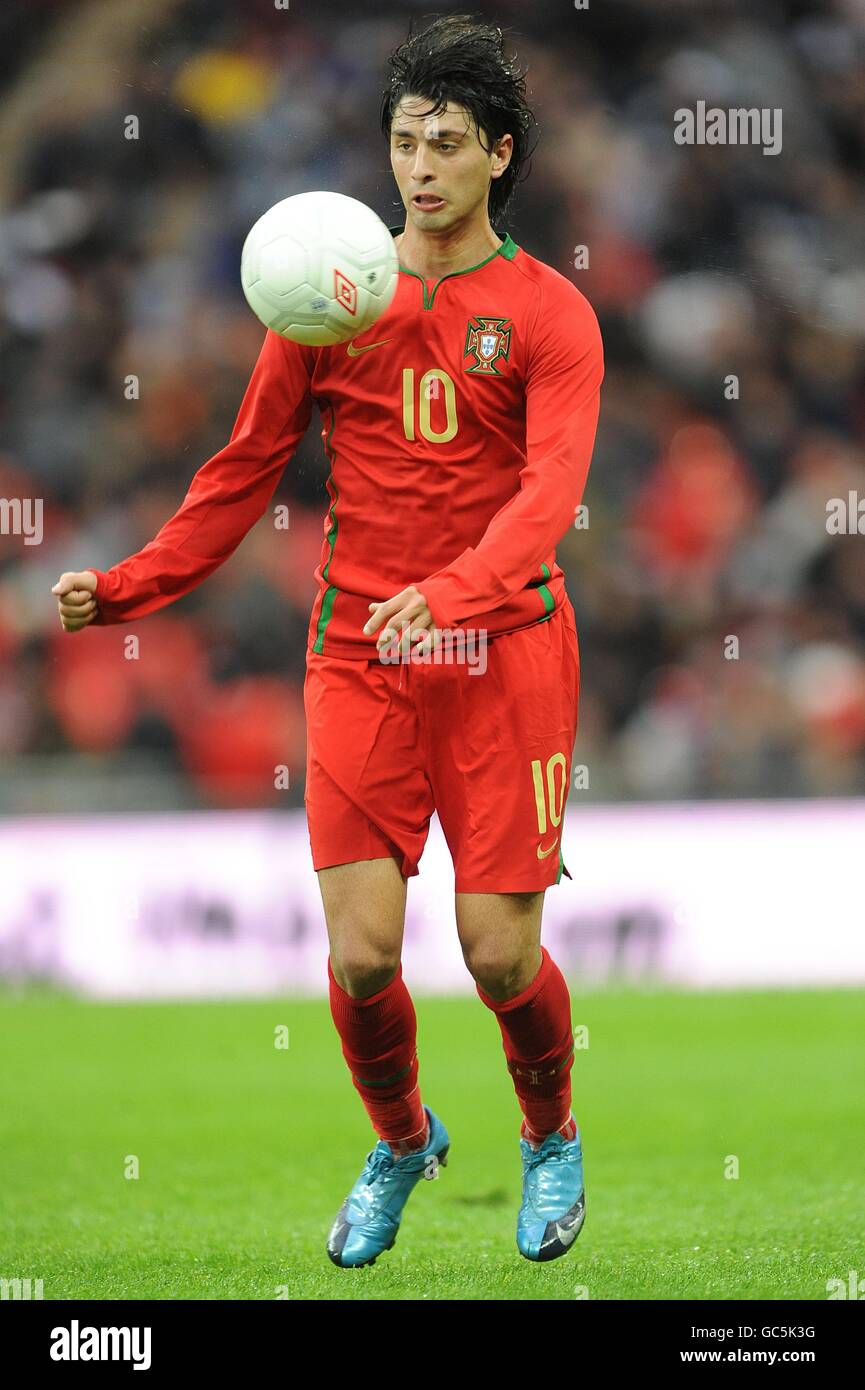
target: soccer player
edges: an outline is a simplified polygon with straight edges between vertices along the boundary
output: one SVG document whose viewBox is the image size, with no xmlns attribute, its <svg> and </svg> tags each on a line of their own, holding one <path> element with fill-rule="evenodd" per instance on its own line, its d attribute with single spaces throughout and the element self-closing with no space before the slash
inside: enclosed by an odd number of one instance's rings
<svg viewBox="0 0 865 1390">
<path fill-rule="evenodd" d="M 312 855 L 328 925 L 330 1006 L 345 1060 L 378 1139 L 329 1232 L 328 1255 L 340 1267 L 368 1265 L 393 1245 L 407 1197 L 446 1158 L 450 1144 L 444 1123 L 420 1098 L 414 1006 L 400 967 L 407 880 L 416 873 L 435 808 L 454 863 L 456 929 L 482 1004 L 495 1013 L 519 1106 L 523 1191 L 517 1222 L 517 1247 L 528 1260 L 547 1261 L 567 1253 L 582 1225 L 585 1207 L 581 1139 L 571 1108 L 572 1027 L 567 982 L 539 939 L 544 891 L 566 874 L 561 839 L 577 719 L 579 664 L 575 617 L 554 552 L 580 504 L 595 438 L 604 359 L 596 316 L 576 286 L 498 231 L 535 130 L 522 73 L 506 55 L 498 27 L 448 16 L 409 38 L 391 57 L 381 116 L 406 223 L 394 233 L 401 269 L 396 297 L 375 326 L 346 344 L 303 348 L 268 331 L 229 443 L 199 469 L 180 508 L 146 547 L 111 569 L 64 574 L 54 588 L 65 630 L 141 618 L 191 590 L 226 560 L 265 510 L 317 403 L 330 470 L 323 545 L 310 623 L 304 695 L 308 734 L 305 798 Z"/>
</svg>

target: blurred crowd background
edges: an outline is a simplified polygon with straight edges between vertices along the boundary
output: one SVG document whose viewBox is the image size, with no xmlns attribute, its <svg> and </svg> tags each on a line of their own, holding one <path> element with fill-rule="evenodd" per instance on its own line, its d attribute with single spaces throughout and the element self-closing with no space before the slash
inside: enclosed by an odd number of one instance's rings
<svg viewBox="0 0 865 1390">
<path fill-rule="evenodd" d="M 500 0 L 471 8 L 513 28 L 540 126 L 540 143 L 507 225 L 515 241 L 574 280 L 598 310 L 608 361 L 599 435 L 586 498 L 590 525 L 565 537 L 559 549 L 580 631 L 584 681 L 576 762 L 590 769 L 584 800 L 847 795 L 865 790 L 865 534 L 829 534 L 826 502 L 865 491 L 865 10 L 859 0 L 597 3 Z M 385 55 L 429 9 L 412 3 L 242 0 L 4 0 L 0 23 L 0 497 L 44 498 L 43 543 L 0 535 L 0 812 L 302 804 L 304 780 L 303 682 L 307 627 L 325 513 L 326 464 L 316 420 L 276 493 L 291 513 L 287 532 L 261 521 L 230 562 L 190 597 L 137 624 L 64 636 L 49 588 L 63 569 L 106 568 L 141 547 L 178 506 L 195 470 L 227 441 L 263 333 L 238 288 L 239 251 L 250 224 L 277 199 L 312 188 L 334 189 L 367 201 L 392 226 L 402 222 L 377 118 Z M 674 112 L 702 100 L 710 106 L 783 108 L 783 151 L 674 143 Z M 290 767 L 290 791 L 274 788 L 273 767 Z M 139 635 L 140 659 L 122 659 L 128 633 Z"/>
</svg>

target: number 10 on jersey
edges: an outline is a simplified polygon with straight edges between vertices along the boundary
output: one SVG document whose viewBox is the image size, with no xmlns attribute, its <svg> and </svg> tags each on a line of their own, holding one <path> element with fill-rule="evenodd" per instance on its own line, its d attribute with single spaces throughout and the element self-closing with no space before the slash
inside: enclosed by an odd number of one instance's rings
<svg viewBox="0 0 865 1390">
<path fill-rule="evenodd" d="M 416 421 L 420 435 L 429 442 L 439 444 L 447 443 L 455 437 L 458 429 L 455 386 L 452 378 L 443 369 L 433 368 L 423 374 L 416 386 L 414 368 L 404 368 L 402 376 L 403 388 L 402 399 L 404 432 L 407 440 L 416 441 Z M 439 430 L 433 429 L 431 417 L 431 401 L 441 399 L 443 394 L 444 402 L 445 426 Z"/>
</svg>

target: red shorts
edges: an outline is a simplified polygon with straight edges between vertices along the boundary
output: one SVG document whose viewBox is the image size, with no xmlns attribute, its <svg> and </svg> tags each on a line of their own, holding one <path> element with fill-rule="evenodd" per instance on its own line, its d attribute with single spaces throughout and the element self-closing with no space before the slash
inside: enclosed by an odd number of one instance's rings
<svg viewBox="0 0 865 1390">
<path fill-rule="evenodd" d="M 437 812 L 454 863 L 456 892 L 534 892 L 558 883 L 565 868 L 561 847 L 562 822 L 570 783 L 579 691 L 579 653 L 573 608 L 568 598 L 549 620 L 493 639 L 469 661 L 449 663 L 339 659 L 308 651 L 304 693 L 307 727 L 306 805 L 314 869 L 393 855 L 406 878 L 417 874 L 433 811 Z"/>
</svg>

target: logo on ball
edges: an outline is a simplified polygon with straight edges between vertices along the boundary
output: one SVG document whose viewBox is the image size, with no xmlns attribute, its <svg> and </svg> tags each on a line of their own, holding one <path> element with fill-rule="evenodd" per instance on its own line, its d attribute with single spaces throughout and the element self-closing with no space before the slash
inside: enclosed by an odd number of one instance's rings
<svg viewBox="0 0 865 1390">
<path fill-rule="evenodd" d="M 334 298 L 352 315 L 356 314 L 357 308 L 357 289 L 354 283 L 338 269 L 334 269 Z"/>
</svg>

